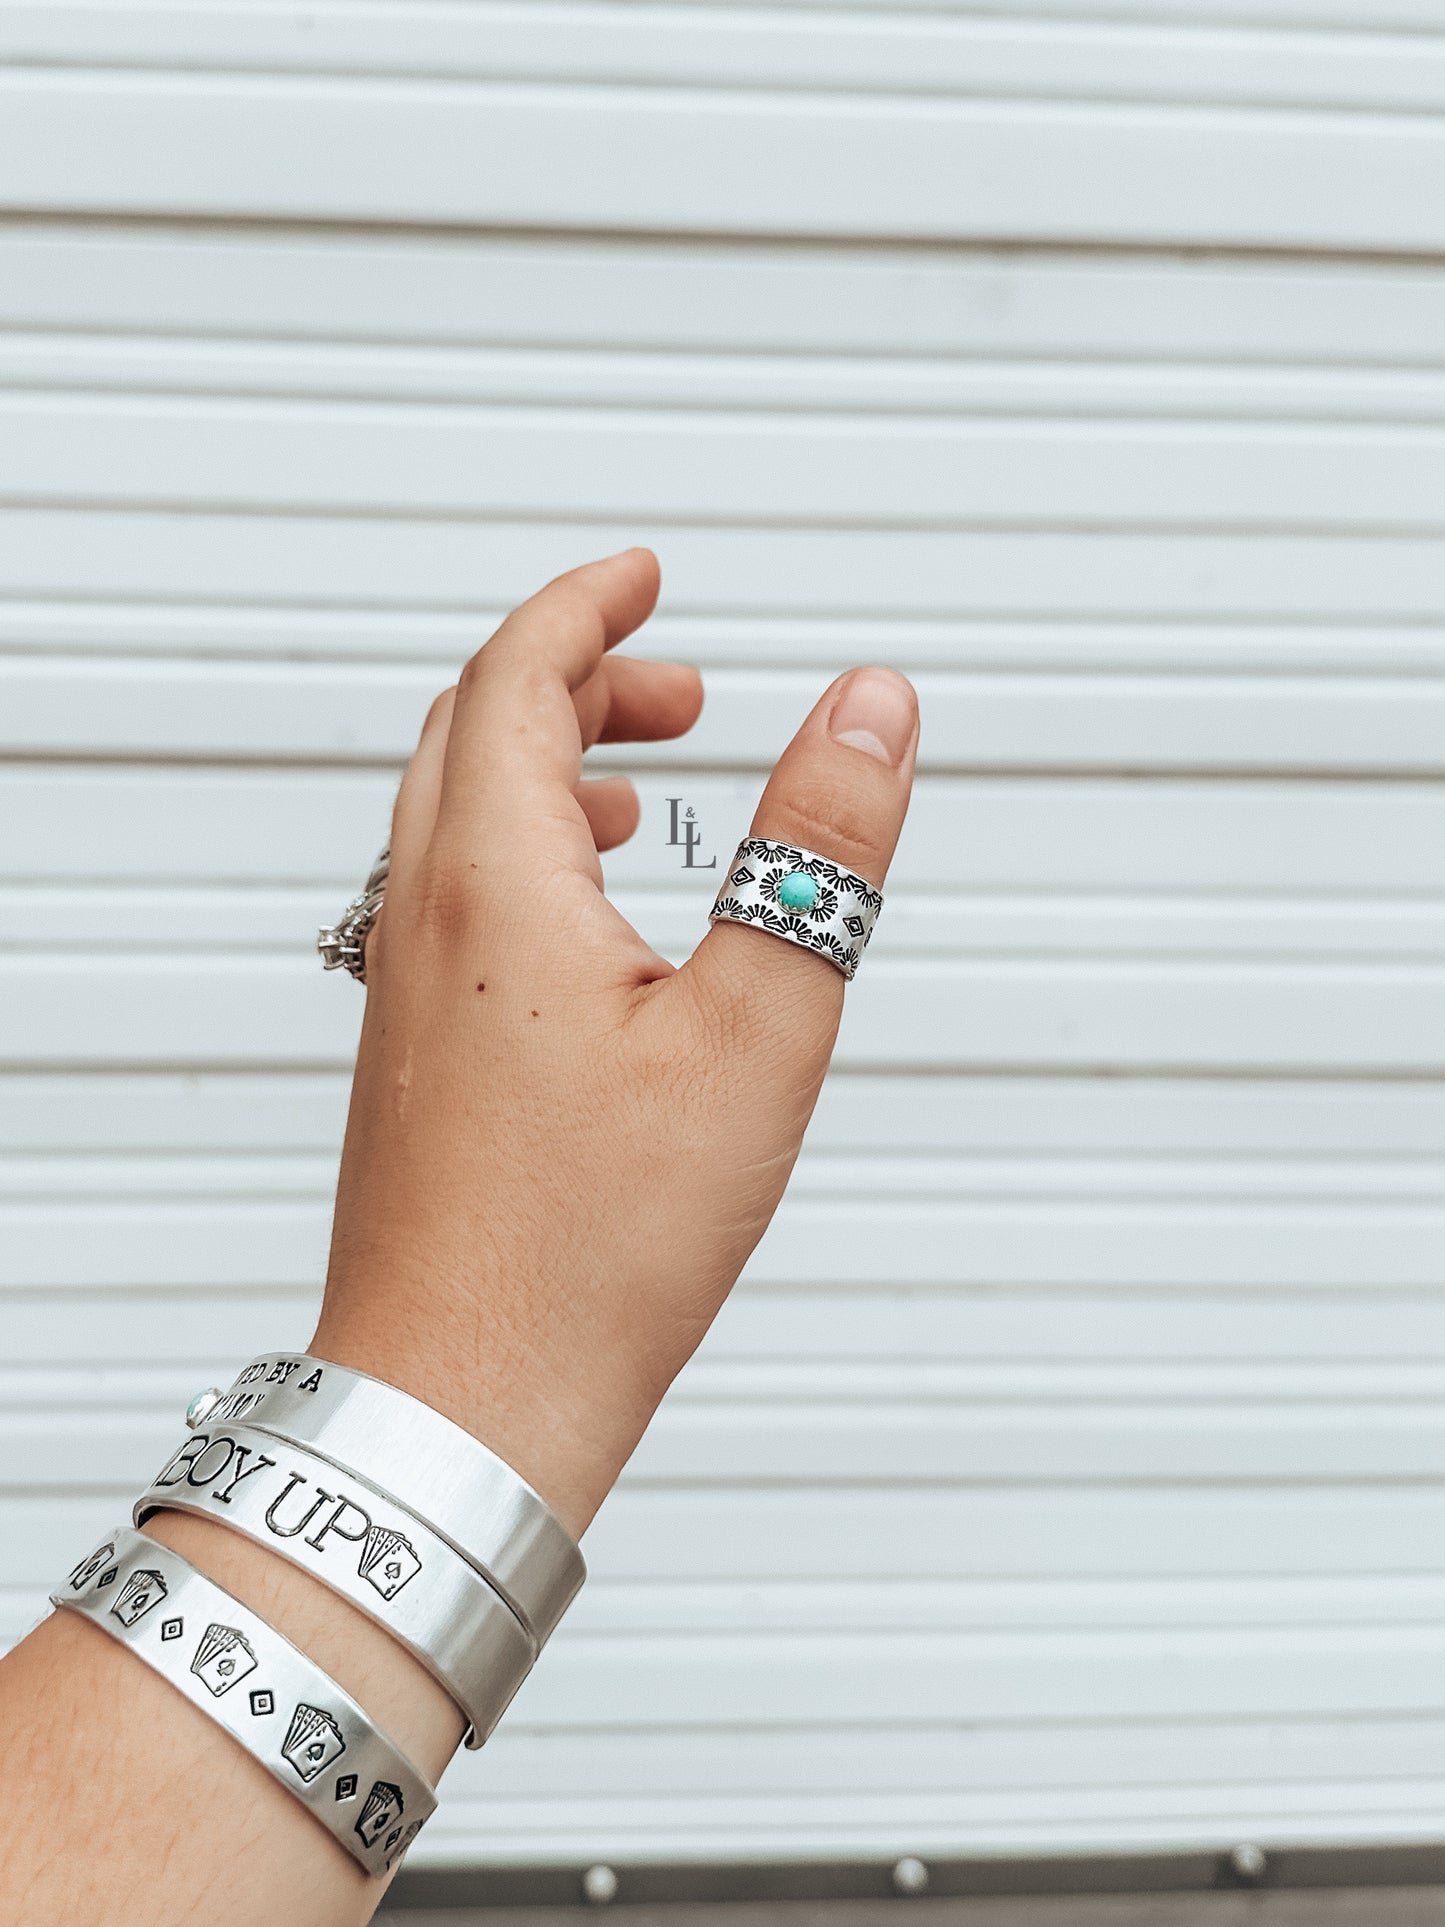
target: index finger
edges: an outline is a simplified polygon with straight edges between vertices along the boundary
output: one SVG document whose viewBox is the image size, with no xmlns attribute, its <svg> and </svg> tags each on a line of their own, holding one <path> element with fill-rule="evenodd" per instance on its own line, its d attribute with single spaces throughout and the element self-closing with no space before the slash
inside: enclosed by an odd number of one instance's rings
<svg viewBox="0 0 1445 1927">
<path fill-rule="evenodd" d="M 459 680 L 447 744 L 437 822 L 438 833 L 472 835 L 479 821 L 494 826 L 531 819 L 563 806 L 580 780 L 583 746 L 573 694 L 596 670 L 604 653 L 631 633 L 652 613 L 659 587 L 659 565 L 650 551 L 638 548 L 567 572 L 518 607 L 465 667 Z"/>
</svg>

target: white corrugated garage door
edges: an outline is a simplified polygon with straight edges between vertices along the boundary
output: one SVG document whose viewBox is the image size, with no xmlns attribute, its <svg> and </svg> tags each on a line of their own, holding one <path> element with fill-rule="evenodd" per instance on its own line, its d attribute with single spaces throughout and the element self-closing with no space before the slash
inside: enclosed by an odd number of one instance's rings
<svg viewBox="0 0 1445 1927">
<path fill-rule="evenodd" d="M 668 796 L 687 799 L 712 853 L 730 851 L 776 748 L 837 667 L 882 658 L 915 673 L 927 708 L 921 783 L 890 901 L 797 1182 L 755 1264 L 588 1541 L 595 1580 L 495 1744 L 458 1764 L 421 1858 L 515 1860 L 987 1852 L 1437 1836 L 1445 1806 L 1445 970 L 1445 6 L 1438 0 L 1155 0 L 1127 22 L 1100 0 L 1053 15 L 896 9 L 474 4 L 4 6 L 0 18 L 0 1182 L 0 1605 L 7 1637 L 165 1451 L 181 1399 L 257 1347 L 302 1341 L 314 1305 L 359 994 L 319 972 L 307 943 L 364 872 L 425 703 L 506 605 L 555 569 L 639 539 L 661 552 L 666 601 L 647 644 L 703 663 L 711 701 L 692 740 L 623 759 L 643 769 L 643 831 L 609 867 L 618 901 L 670 953 L 692 945 L 709 897 L 665 843 Z"/>
</svg>

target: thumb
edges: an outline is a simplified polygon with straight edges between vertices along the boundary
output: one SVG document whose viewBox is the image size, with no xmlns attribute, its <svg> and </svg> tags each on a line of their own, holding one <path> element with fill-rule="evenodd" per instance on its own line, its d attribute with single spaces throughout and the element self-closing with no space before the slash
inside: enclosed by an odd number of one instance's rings
<svg viewBox="0 0 1445 1927">
<path fill-rule="evenodd" d="M 750 835 L 800 846 L 859 873 L 873 887 L 882 886 L 908 807 L 919 731 L 918 700 L 910 682 L 892 670 L 873 666 L 847 672 L 825 692 L 777 763 L 754 817 Z M 679 975 L 713 1022 L 722 1020 L 723 1034 L 734 1047 L 751 1040 L 777 1048 L 801 1046 L 803 1058 L 816 1058 L 820 1078 L 841 1016 L 845 979 L 825 957 L 752 927 L 721 920 L 713 925 Z"/>
</svg>

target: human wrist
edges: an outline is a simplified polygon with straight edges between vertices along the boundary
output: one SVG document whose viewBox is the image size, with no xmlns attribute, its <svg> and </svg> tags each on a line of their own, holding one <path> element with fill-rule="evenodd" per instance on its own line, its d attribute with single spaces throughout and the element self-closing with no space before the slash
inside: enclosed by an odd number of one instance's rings
<svg viewBox="0 0 1445 1927">
<path fill-rule="evenodd" d="M 334 1280 L 309 1350 L 313 1355 L 381 1380 L 438 1411 L 488 1447 L 530 1485 L 575 1539 L 587 1528 L 635 1446 L 666 1388 L 666 1380 L 654 1388 L 645 1365 L 602 1334 L 583 1360 L 576 1339 L 545 1329 L 525 1338 L 511 1327 L 494 1299 L 472 1297 L 463 1309 L 434 1307 L 421 1294 L 407 1294 L 408 1316 L 402 1321 L 377 1318 L 365 1282 L 354 1277 L 338 1287 Z"/>
</svg>

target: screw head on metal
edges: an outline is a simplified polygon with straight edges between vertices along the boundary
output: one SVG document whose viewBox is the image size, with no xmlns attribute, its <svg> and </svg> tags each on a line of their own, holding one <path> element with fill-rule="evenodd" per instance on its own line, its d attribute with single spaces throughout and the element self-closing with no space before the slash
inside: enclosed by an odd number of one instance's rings
<svg viewBox="0 0 1445 1927">
<path fill-rule="evenodd" d="M 584 1874 L 582 1884 L 585 1899 L 591 1904 L 604 1905 L 611 1903 L 616 1898 L 619 1883 L 616 1873 L 606 1865 L 599 1864 L 588 1868 Z"/>
<path fill-rule="evenodd" d="M 929 1884 L 929 1872 L 925 1863 L 917 1857 L 905 1856 L 897 1861 L 892 1870 L 892 1882 L 895 1890 L 901 1894 L 912 1895 L 924 1892 Z"/>
<path fill-rule="evenodd" d="M 1254 1843 L 1240 1843 L 1232 1849 L 1229 1856 L 1230 1869 L 1240 1880 L 1255 1884 L 1262 1879 L 1267 1869 L 1267 1858 L 1263 1849 Z"/>
<path fill-rule="evenodd" d="M 211 1387 L 197 1393 L 191 1400 L 186 1409 L 185 1421 L 189 1429 L 195 1429 L 205 1422 L 210 1413 L 223 1397 L 219 1388 Z"/>
</svg>

